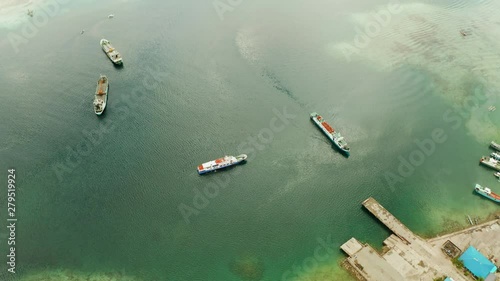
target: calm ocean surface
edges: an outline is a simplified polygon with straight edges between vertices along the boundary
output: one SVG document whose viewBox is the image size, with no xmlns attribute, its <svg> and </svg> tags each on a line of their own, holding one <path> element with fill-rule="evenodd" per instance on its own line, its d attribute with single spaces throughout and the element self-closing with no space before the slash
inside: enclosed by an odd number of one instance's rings
<svg viewBox="0 0 500 281">
<path fill-rule="evenodd" d="M 31 19 L 25 14 L 27 8 L 44 13 L 35 3 L 0 9 L 0 176 L 1 198 L 6 198 L 7 168 L 15 168 L 17 181 L 16 275 L 7 272 L 5 253 L 0 260 L 0 280 L 236 280 L 352 280 L 337 264 L 344 257 L 338 247 L 353 236 L 379 248 L 389 233 L 360 206 L 363 199 L 373 196 L 418 234 L 428 236 L 466 225 L 465 215 L 485 218 L 498 210 L 498 206 L 473 194 L 475 182 L 500 190 L 492 171 L 478 166 L 478 158 L 489 153 L 488 142 L 500 139 L 498 128 L 499 111 L 489 112 L 487 106 L 498 105 L 500 28 L 497 21 L 500 4 L 493 1 L 433 1 L 418 3 L 403 1 L 397 10 L 389 13 L 386 1 L 263 1 L 224 1 L 169 0 L 165 1 L 112 0 L 108 1 L 72 1 L 58 5 L 53 17 Z M 308 117 L 313 110 L 324 116 L 349 142 L 352 152 L 348 160 L 335 151 Z M 248 153 L 249 162 L 220 173 L 197 176 L 196 165 L 222 156 Z M 109 106 L 100 118 L 91 110 L 95 84 L 101 73 L 110 79 Z M 111 41 L 124 58 L 124 68 L 115 68 L 97 45 L 101 37 Z M 321 239 L 331 246 L 327 260 L 313 260 L 315 249 L 322 246 Z M 8 232 L 4 226 L 0 232 L 0 251 L 6 253 Z M 0 221 L 6 223 L 6 199 L 1 199 Z M 440 143 L 430 141 L 436 129 L 446 140 Z M 28 33 L 29 22 L 37 20 L 39 25 Z M 414 162 L 401 173 L 401 162 Z M 379 24 L 374 13 L 386 15 Z M 416 143 L 426 143 L 426 155 Z"/>
</svg>

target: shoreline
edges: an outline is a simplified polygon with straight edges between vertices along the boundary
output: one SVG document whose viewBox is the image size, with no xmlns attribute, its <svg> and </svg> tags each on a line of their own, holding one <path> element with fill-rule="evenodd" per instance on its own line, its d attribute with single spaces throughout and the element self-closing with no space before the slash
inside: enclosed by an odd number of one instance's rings
<svg viewBox="0 0 500 281">
<path fill-rule="evenodd" d="M 470 246 L 475 246 L 484 256 L 493 256 L 500 251 L 500 245 L 495 244 L 496 238 L 500 236 L 500 217 L 495 213 L 489 215 L 485 221 L 468 227 L 438 235 L 432 238 L 424 238 L 414 233 L 409 229 L 373 198 L 368 198 L 362 204 L 370 213 L 393 233 L 383 241 L 383 251 L 378 251 L 368 244 L 360 242 L 353 237 L 340 247 L 347 256 L 341 263 L 342 267 L 350 273 L 353 278 L 362 281 L 384 281 L 401 280 L 416 281 L 420 278 L 427 280 L 433 280 L 444 276 L 451 277 L 456 281 L 465 281 L 472 280 L 470 276 L 457 268 L 452 262 L 451 253 L 446 249 L 449 243 L 456 246 L 457 252 L 453 253 L 455 259 Z M 496 277 L 500 276 L 498 272 Z"/>
</svg>

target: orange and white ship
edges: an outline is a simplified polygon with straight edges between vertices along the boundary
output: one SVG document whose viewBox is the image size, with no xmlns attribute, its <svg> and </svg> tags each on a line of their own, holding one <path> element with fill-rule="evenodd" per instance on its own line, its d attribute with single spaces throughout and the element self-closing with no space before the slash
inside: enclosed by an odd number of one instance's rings
<svg viewBox="0 0 500 281">
<path fill-rule="evenodd" d="M 236 157 L 232 156 L 225 156 L 212 161 L 207 162 L 202 164 L 197 167 L 198 172 L 200 175 L 203 174 L 214 171 L 232 166 L 240 163 L 246 160 L 247 159 L 247 155 L 246 154 L 242 154 Z"/>
<path fill-rule="evenodd" d="M 310 114 L 310 116 L 311 120 L 315 123 L 317 127 L 321 129 L 322 131 L 339 150 L 344 153 L 345 156 L 348 157 L 350 156 L 350 149 L 347 143 L 344 138 L 340 133 L 336 131 L 324 120 L 322 116 L 321 116 L 315 112 L 314 112 Z"/>
<path fill-rule="evenodd" d="M 493 192 L 492 192 L 490 188 L 486 187 L 482 187 L 481 185 L 477 184 L 476 184 L 474 190 L 479 194 L 489 199 L 498 203 L 500 203 L 500 195 Z"/>
<path fill-rule="evenodd" d="M 97 83 L 97 86 L 93 104 L 94 108 L 94 111 L 96 115 L 101 115 L 105 109 L 106 108 L 108 91 L 109 89 L 109 83 L 108 79 L 105 75 L 101 75 Z"/>
</svg>

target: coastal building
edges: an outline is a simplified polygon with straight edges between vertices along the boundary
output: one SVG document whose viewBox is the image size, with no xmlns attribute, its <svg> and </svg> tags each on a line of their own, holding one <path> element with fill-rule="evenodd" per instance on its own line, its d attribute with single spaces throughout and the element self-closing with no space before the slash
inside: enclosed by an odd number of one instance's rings
<svg viewBox="0 0 500 281">
<path fill-rule="evenodd" d="M 482 278 L 488 281 L 495 281 L 495 272 L 497 271 L 497 267 L 489 260 L 476 249 L 472 245 L 460 256 L 459 260 L 463 262 L 464 265 L 472 274 L 478 278 Z"/>
</svg>

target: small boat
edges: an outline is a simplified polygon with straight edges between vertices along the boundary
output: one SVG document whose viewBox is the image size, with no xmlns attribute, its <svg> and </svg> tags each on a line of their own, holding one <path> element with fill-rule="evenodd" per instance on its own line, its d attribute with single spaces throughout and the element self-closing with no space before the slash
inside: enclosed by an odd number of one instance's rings
<svg viewBox="0 0 500 281">
<path fill-rule="evenodd" d="M 94 111 L 96 115 L 101 115 L 104 111 L 106 107 L 109 87 L 109 82 L 106 76 L 105 75 L 101 75 L 97 83 L 97 87 L 93 104 L 94 108 Z"/>
<path fill-rule="evenodd" d="M 500 195 L 493 192 L 492 192 L 490 188 L 486 187 L 482 187 L 481 185 L 477 184 L 476 184 L 474 189 L 476 193 L 477 193 L 495 202 L 500 203 Z"/>
<path fill-rule="evenodd" d="M 491 153 L 490 157 L 498 161 L 500 161 L 500 153 L 496 153 L 494 152 L 492 153 Z"/>
<path fill-rule="evenodd" d="M 500 172 L 495 172 L 497 173 L 494 173 L 495 176 L 500 179 Z"/>
<path fill-rule="evenodd" d="M 492 112 L 496 110 L 496 107 L 495 106 L 491 106 L 487 109 L 491 112 Z"/>
<path fill-rule="evenodd" d="M 489 167 L 498 171 L 500 171 L 500 165 L 499 161 L 494 159 L 490 157 L 484 157 L 484 156 L 480 159 L 480 163 L 484 165 Z"/>
<path fill-rule="evenodd" d="M 491 147 L 496 150 L 499 151 L 500 151 L 500 144 L 497 143 L 493 141 L 490 143 L 490 147 Z"/>
<path fill-rule="evenodd" d="M 242 154 L 236 157 L 232 156 L 225 156 L 221 158 L 211 161 L 202 164 L 197 167 L 197 170 L 200 175 L 203 174 L 214 171 L 232 166 L 241 163 L 247 159 L 247 155 L 246 154 Z"/>
<path fill-rule="evenodd" d="M 339 150 L 344 153 L 346 157 L 350 157 L 350 149 L 347 143 L 344 139 L 344 138 L 340 133 L 335 131 L 320 115 L 315 112 L 314 112 L 310 114 L 311 119 L 322 131 Z"/>
<path fill-rule="evenodd" d="M 117 65 L 122 65 L 123 62 L 120 53 L 116 51 L 109 41 L 105 39 L 101 39 L 100 44 L 103 50 L 112 62 Z"/>
<path fill-rule="evenodd" d="M 114 18 L 114 14 L 112 14 L 108 15 L 109 20 L 110 19 L 113 19 Z"/>
</svg>

